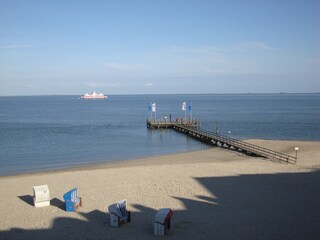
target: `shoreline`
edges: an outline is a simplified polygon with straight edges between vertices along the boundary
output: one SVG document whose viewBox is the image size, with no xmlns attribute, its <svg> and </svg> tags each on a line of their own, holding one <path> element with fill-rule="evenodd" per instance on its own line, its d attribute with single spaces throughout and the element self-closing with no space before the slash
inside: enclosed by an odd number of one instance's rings
<svg viewBox="0 0 320 240">
<path fill-rule="evenodd" d="M 34 175 L 41 175 L 51 173 L 57 173 L 68 172 L 81 171 L 101 169 L 126 167 L 138 166 L 161 165 L 165 163 L 161 162 L 157 163 L 154 161 L 164 158 L 171 158 L 177 156 L 199 152 L 203 152 L 215 150 L 228 151 L 226 152 L 235 153 L 241 155 L 245 157 L 254 158 L 253 156 L 245 156 L 247 155 L 235 151 L 213 146 L 206 149 L 198 150 L 182 152 L 166 154 L 157 156 L 153 156 L 139 157 L 130 159 L 112 160 L 107 162 L 103 162 L 83 164 L 77 166 L 73 166 L 55 169 L 47 169 L 36 171 L 16 173 L 5 175 L 0 175 L 0 179 L 3 178 L 16 177 Z M 308 141 L 286 140 L 276 140 L 254 139 L 241 140 L 242 141 L 258 145 L 262 147 L 266 147 L 272 150 L 279 151 L 284 150 L 280 147 L 275 143 L 291 143 L 293 147 L 291 152 L 290 149 L 285 149 L 284 153 L 295 157 L 295 153 L 293 150 L 295 146 L 309 144 L 315 144 L 320 143 L 320 141 Z M 273 161 L 268 159 L 260 158 L 267 161 Z M 166 164 L 170 164 L 167 161 Z"/>
<path fill-rule="evenodd" d="M 50 173 L 72 172 L 77 171 L 91 170 L 111 168 L 125 167 L 129 167 L 138 165 L 144 163 L 148 164 L 158 158 L 167 157 L 183 154 L 185 154 L 210 150 L 210 147 L 209 149 L 189 151 L 184 152 L 172 153 L 155 156 L 137 157 L 138 158 L 126 159 L 112 160 L 110 161 L 93 163 L 83 164 L 77 166 L 73 166 L 56 169 L 45 169 L 37 171 L 31 172 L 27 172 L 15 173 L 8 175 L 0 175 L 0 180 L 1 178 L 12 177 L 26 176 L 33 175 L 40 175 Z M 161 163 L 158 164 L 161 165 Z"/>
</svg>

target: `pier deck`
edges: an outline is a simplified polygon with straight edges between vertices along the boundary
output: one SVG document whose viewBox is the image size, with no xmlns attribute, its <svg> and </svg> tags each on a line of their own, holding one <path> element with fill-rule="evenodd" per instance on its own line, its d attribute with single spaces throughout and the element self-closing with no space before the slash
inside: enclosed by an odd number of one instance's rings
<svg viewBox="0 0 320 240">
<path fill-rule="evenodd" d="M 246 154 L 253 155 L 266 158 L 280 161 L 288 163 L 296 163 L 297 158 L 286 154 L 275 151 L 249 143 L 233 138 L 212 132 L 202 129 L 198 121 L 188 122 L 153 121 L 147 120 L 147 127 L 151 129 L 157 129 L 170 128 L 199 140 L 208 144 L 226 148 L 233 150 L 239 151 Z"/>
</svg>

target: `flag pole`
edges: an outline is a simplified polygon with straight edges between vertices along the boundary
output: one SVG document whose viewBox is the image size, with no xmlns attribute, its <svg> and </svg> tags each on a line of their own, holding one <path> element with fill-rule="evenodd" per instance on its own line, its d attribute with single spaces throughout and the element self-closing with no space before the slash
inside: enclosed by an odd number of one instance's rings
<svg viewBox="0 0 320 240">
<path fill-rule="evenodd" d="M 154 113 L 155 117 L 155 121 L 156 121 L 156 103 L 152 103 L 152 112 L 154 112 L 155 114 Z"/>
<path fill-rule="evenodd" d="M 185 113 L 185 117 L 184 119 L 186 122 L 186 114 L 187 106 L 186 102 L 183 102 L 182 105 L 182 109 Z"/>
<path fill-rule="evenodd" d="M 190 102 L 191 110 L 190 114 L 191 116 L 191 123 L 192 121 L 192 106 Z"/>
</svg>

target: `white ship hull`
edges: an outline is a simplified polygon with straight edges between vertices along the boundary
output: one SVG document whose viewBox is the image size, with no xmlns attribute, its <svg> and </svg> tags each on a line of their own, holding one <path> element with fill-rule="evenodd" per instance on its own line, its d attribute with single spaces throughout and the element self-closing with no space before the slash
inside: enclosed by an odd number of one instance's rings
<svg viewBox="0 0 320 240">
<path fill-rule="evenodd" d="M 108 97 L 106 96 L 81 96 L 82 99 L 105 99 Z"/>
<path fill-rule="evenodd" d="M 81 96 L 81 99 L 105 99 L 108 97 L 104 95 L 105 94 L 93 92 L 90 94 L 86 93 L 86 94 Z"/>
</svg>

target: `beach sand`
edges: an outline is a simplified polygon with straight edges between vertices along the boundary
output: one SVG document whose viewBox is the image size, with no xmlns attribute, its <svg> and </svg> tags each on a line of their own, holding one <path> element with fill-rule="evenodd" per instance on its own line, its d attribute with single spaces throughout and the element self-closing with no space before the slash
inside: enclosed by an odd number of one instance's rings
<svg viewBox="0 0 320 240">
<path fill-rule="evenodd" d="M 297 164 L 280 163 L 261 158 L 250 157 L 237 152 L 214 147 L 207 150 L 164 156 L 83 167 L 58 171 L 12 176 L 0 177 L 0 239 L 157 239 L 162 238 L 153 236 L 153 222 L 156 211 L 160 208 L 172 208 L 174 212 L 171 231 L 163 239 L 320 239 L 320 142 L 269 141 L 263 140 L 250 140 L 249 142 L 295 156 L 294 147 L 300 147 Z M 128 209 L 132 211 L 132 221 L 117 228 L 110 227 L 107 206 L 122 199 L 127 199 Z M 33 207 L 32 186 L 48 184 L 51 197 L 51 206 L 39 208 Z M 83 201 L 83 205 L 78 212 L 64 212 L 63 194 L 76 186 Z"/>
</svg>

